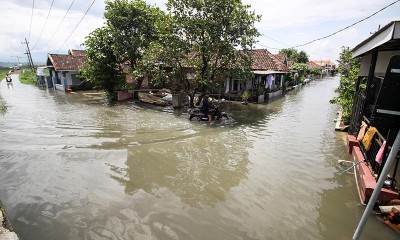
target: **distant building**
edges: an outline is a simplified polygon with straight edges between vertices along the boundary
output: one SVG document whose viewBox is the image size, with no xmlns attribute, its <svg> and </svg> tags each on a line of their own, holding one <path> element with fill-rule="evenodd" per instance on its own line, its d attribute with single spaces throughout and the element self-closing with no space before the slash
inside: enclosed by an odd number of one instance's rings
<svg viewBox="0 0 400 240">
<path fill-rule="evenodd" d="M 336 68 L 336 64 L 329 60 L 313 60 L 309 62 L 312 62 L 318 65 L 323 69 L 321 70 L 327 74 L 332 75 L 333 75 L 334 72 Z"/>
</svg>

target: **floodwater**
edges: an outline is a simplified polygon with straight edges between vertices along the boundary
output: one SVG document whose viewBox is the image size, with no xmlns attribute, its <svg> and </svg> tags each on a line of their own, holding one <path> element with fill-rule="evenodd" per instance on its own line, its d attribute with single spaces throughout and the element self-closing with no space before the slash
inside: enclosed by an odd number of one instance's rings
<svg viewBox="0 0 400 240">
<path fill-rule="evenodd" d="M 22 240 L 39 239 L 201 239 L 291 239 L 351 239 L 365 207 L 360 205 L 353 174 L 338 174 L 345 168 L 336 162 L 340 159 L 352 160 L 346 152 L 343 133 L 334 132 L 334 123 L 337 107 L 328 103 L 340 81 L 338 77 L 317 80 L 268 104 L 243 106 L 235 103 L 224 103 L 221 107 L 232 119 L 211 124 L 188 121 L 187 113 L 131 103 L 108 106 L 87 95 L 71 94 L 42 90 L 34 86 L 22 85 L 14 74 L 14 85 L 8 88 L 5 81 L 0 82 L 0 94 L 8 109 L 0 114 L 0 196 L 16 232 Z M 398 239 L 399 235 L 384 224 L 379 216 L 371 215 L 360 239 Z"/>
</svg>

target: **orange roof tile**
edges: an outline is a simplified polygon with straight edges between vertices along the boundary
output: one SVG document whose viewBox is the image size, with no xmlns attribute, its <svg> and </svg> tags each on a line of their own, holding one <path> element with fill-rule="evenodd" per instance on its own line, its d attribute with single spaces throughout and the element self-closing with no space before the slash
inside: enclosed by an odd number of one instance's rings
<svg viewBox="0 0 400 240">
<path fill-rule="evenodd" d="M 252 66 L 251 65 L 252 70 L 268 70 L 277 71 L 288 72 L 289 70 L 285 64 L 276 56 L 269 52 L 268 50 L 264 49 L 257 49 L 249 51 L 249 53 L 253 61 Z"/>
<path fill-rule="evenodd" d="M 47 63 L 48 67 L 50 65 L 54 67 L 56 71 L 62 70 L 77 71 L 84 66 L 85 63 L 88 59 L 88 57 L 84 55 L 80 55 L 60 54 L 48 54 L 48 58 Z"/>
</svg>

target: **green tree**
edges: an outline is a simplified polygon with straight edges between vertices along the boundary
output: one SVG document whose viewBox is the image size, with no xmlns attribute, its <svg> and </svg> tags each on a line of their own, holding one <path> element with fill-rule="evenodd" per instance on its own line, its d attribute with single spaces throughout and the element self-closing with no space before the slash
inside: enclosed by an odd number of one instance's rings
<svg viewBox="0 0 400 240">
<path fill-rule="evenodd" d="M 114 44 L 111 30 L 107 27 L 103 27 L 95 30 L 86 37 L 84 44 L 87 47 L 86 54 L 89 60 L 81 70 L 80 73 L 86 81 L 91 82 L 97 90 L 98 89 L 105 90 L 109 101 L 116 101 L 116 91 L 122 87 L 125 83 L 125 76 L 123 73 L 121 66 L 118 62 L 118 58 L 113 49 Z"/>
<path fill-rule="evenodd" d="M 143 57 L 151 43 L 158 39 L 157 22 L 161 20 L 164 13 L 157 7 L 149 5 L 143 0 L 114 0 L 116 1 L 107 0 L 106 4 L 104 17 L 106 18 L 106 24 L 110 29 L 114 41 L 112 47 L 118 57 L 118 62 L 121 64 L 128 64 L 136 82 L 136 89 L 140 89 L 142 83 L 147 73 L 146 72 L 148 62 L 143 62 Z"/>
<path fill-rule="evenodd" d="M 193 71 L 190 78 L 185 79 L 185 85 L 192 97 L 197 90 L 203 90 L 216 86 L 222 78 L 226 77 L 232 73 L 242 76 L 250 73 L 250 64 L 251 60 L 247 52 L 255 42 L 255 38 L 260 35 L 254 25 L 255 22 L 260 20 L 260 16 L 249 10 L 250 5 L 243 5 L 241 0 L 169 0 L 167 6 L 169 13 L 172 18 L 171 22 L 173 31 L 172 46 L 178 49 L 181 53 L 179 62 L 184 64 L 182 65 L 176 64 L 171 66 L 175 69 L 181 69 L 182 66 Z M 236 49 L 242 49 L 238 52 Z"/>
<path fill-rule="evenodd" d="M 287 56 L 288 60 L 293 62 L 296 63 L 307 63 L 309 60 L 308 56 L 306 52 L 302 50 L 300 52 L 297 50 L 293 48 L 288 48 L 290 49 L 282 49 L 278 52 L 281 54 L 285 54 Z"/>
<path fill-rule="evenodd" d="M 107 91 L 110 100 L 115 100 L 115 91 L 124 86 L 124 84 L 121 80 L 125 73 L 131 73 L 136 83 L 136 89 L 139 89 L 146 75 L 147 66 L 148 62 L 143 62 L 143 57 L 151 43 L 158 39 L 157 23 L 164 14 L 159 8 L 153 6 L 147 5 L 144 0 L 117 0 L 113 1 L 107 0 L 104 16 L 106 21 L 104 26 L 92 32 L 86 39 L 84 44 L 87 48 L 87 54 L 89 58 L 89 63 L 83 72 L 83 75 L 96 86 Z M 129 70 L 124 72 L 123 66 L 129 65 Z"/>
<path fill-rule="evenodd" d="M 299 52 L 297 58 L 297 62 L 300 63 L 305 63 L 309 62 L 308 54 L 304 51 L 303 50 Z"/>
<path fill-rule="evenodd" d="M 303 63 L 295 63 L 291 66 L 291 70 L 296 70 L 298 72 L 299 76 L 299 80 L 302 81 L 304 80 L 304 76 L 309 70 L 307 64 Z"/>
<path fill-rule="evenodd" d="M 282 49 L 278 52 L 281 54 L 285 54 L 288 60 L 288 61 L 292 61 L 292 62 L 296 63 L 298 58 L 298 53 L 296 49 L 292 48 L 287 48 L 289 49 Z"/>
<path fill-rule="evenodd" d="M 355 84 L 357 80 L 360 67 L 360 58 L 352 58 L 352 54 L 349 47 L 342 47 L 342 51 L 339 55 L 339 66 L 338 70 L 341 76 L 340 81 L 339 87 L 334 91 L 338 93 L 338 96 L 329 101 L 331 102 L 329 103 L 341 105 L 344 120 L 347 121 L 350 119 L 351 113 L 356 92 L 355 88 Z"/>
</svg>

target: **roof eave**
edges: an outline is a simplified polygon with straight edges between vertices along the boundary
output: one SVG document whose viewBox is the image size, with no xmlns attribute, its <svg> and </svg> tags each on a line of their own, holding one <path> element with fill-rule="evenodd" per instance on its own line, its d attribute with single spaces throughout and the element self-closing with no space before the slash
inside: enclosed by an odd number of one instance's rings
<svg viewBox="0 0 400 240">
<path fill-rule="evenodd" d="M 378 47 L 394 39 L 400 39 L 400 21 L 392 21 L 368 38 L 356 46 L 352 51 L 353 58 L 358 57 L 365 55 L 366 55 Z"/>
</svg>

